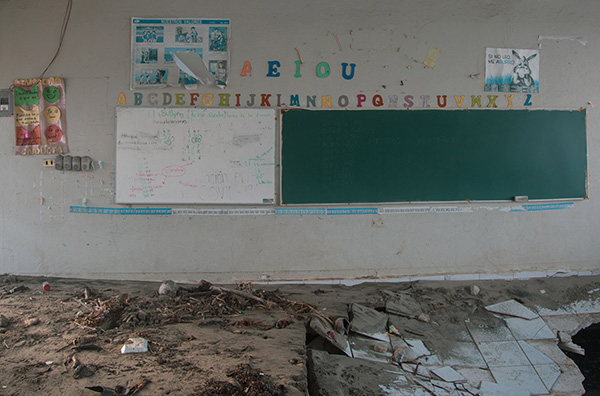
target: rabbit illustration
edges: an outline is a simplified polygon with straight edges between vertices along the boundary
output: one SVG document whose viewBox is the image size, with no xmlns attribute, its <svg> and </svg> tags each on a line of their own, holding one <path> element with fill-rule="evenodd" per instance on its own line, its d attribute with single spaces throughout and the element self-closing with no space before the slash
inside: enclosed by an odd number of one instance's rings
<svg viewBox="0 0 600 396">
<path fill-rule="evenodd" d="M 530 60 L 537 56 L 537 52 L 528 57 L 521 57 L 514 49 L 512 52 L 514 56 L 518 59 L 518 63 L 514 66 L 513 71 L 514 74 L 511 83 L 510 87 L 512 92 L 533 92 L 534 86 L 534 81 L 531 75 L 532 72 L 529 63 Z"/>
</svg>

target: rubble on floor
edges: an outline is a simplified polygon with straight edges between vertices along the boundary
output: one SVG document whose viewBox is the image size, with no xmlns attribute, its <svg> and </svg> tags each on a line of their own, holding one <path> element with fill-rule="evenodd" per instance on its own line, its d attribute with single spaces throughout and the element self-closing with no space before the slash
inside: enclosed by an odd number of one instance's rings
<svg viewBox="0 0 600 396">
<path fill-rule="evenodd" d="M 314 338 L 308 345 L 309 387 L 312 395 L 380 394 L 387 395 L 481 396 L 582 395 L 585 391 L 580 383 L 584 380 L 575 364 L 562 353 L 561 349 L 583 354 L 583 349 L 572 342 L 567 333 L 545 323 L 558 324 L 558 318 L 573 315 L 594 315 L 600 319 L 600 301 L 591 297 L 586 301 L 577 301 L 554 310 L 536 306 L 528 307 L 513 298 L 486 306 L 473 302 L 458 308 L 449 298 L 446 304 L 431 305 L 429 294 L 412 292 L 409 288 L 396 292 L 382 290 L 383 303 L 376 310 L 357 303 L 348 304 L 349 331 L 345 333 L 335 332 L 331 319 L 314 312 L 309 320 L 310 328 L 329 343 L 329 348 Z M 421 318 L 432 313 L 447 311 L 443 324 Z M 347 380 L 359 376 L 360 382 Z M 316 322 L 327 326 L 315 326 Z"/>
</svg>

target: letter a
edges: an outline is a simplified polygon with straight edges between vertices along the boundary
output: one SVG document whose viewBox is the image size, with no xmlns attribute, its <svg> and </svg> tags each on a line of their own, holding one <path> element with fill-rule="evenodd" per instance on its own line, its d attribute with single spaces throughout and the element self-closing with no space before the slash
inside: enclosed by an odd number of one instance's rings
<svg viewBox="0 0 600 396">
<path fill-rule="evenodd" d="M 245 61 L 242 69 L 241 76 L 251 76 L 251 69 L 252 71 L 251 65 L 249 61 Z"/>
</svg>

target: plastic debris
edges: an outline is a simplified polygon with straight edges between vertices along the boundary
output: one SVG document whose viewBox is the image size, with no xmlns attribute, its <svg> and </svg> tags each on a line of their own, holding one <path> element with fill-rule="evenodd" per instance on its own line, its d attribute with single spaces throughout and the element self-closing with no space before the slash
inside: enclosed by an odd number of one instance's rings
<svg viewBox="0 0 600 396">
<path fill-rule="evenodd" d="M 418 315 L 417 320 L 418 320 L 425 323 L 429 323 L 430 321 L 430 316 L 425 313 L 420 313 L 422 314 Z"/>
<path fill-rule="evenodd" d="M 338 332 L 333 328 L 333 325 L 329 319 L 319 314 L 313 313 L 310 320 L 310 326 L 317 334 L 342 351 L 349 357 L 353 357 L 347 337 L 345 335 Z"/>
<path fill-rule="evenodd" d="M 121 351 L 122 354 L 133 353 L 143 353 L 148 352 L 148 341 L 143 338 L 130 338 L 127 343 L 122 346 Z"/>
<path fill-rule="evenodd" d="M 178 287 L 173 280 L 167 280 L 160 285 L 158 292 L 159 295 L 166 295 L 172 297 L 176 296 L 178 289 Z"/>
<path fill-rule="evenodd" d="M 101 394 L 100 396 L 111 396 L 115 395 L 115 391 L 113 389 L 105 387 L 99 386 L 93 386 L 91 387 L 87 387 L 85 388 Z"/>
<path fill-rule="evenodd" d="M 25 327 L 35 326 L 36 325 L 40 323 L 40 322 L 39 318 L 32 318 L 24 320 L 24 323 Z"/>
<path fill-rule="evenodd" d="M 42 285 L 43 290 L 46 291 L 50 291 L 51 289 L 51 287 L 49 283 L 47 282 L 43 282 Z"/>
</svg>

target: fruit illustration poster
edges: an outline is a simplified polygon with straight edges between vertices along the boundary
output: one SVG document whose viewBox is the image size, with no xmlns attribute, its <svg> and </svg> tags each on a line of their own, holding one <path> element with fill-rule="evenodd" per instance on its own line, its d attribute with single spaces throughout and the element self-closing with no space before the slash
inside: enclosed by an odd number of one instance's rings
<svg viewBox="0 0 600 396">
<path fill-rule="evenodd" d="M 48 78 L 18 79 L 14 81 L 15 131 L 16 140 L 15 153 L 21 155 L 44 154 L 58 154 L 68 152 L 66 132 L 66 105 L 64 81 L 61 77 Z"/>
<path fill-rule="evenodd" d="M 227 86 L 229 59 L 230 19 L 154 19 L 132 18 L 131 30 L 131 89 L 146 88 L 154 88 L 170 86 L 182 86 L 193 89 L 201 83 L 206 84 L 205 76 L 209 74 L 211 82 L 218 86 L 223 87 Z M 182 65 L 177 53 L 186 53 L 186 64 Z"/>
<path fill-rule="evenodd" d="M 485 91 L 502 92 L 539 93 L 539 50 L 521 49 L 486 48 L 486 62 Z"/>
</svg>

